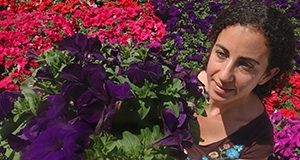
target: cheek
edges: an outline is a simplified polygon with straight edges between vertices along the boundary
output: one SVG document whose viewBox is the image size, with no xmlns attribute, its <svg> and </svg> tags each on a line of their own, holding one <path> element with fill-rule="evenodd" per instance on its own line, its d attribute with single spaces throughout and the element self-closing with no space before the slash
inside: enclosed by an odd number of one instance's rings
<svg viewBox="0 0 300 160">
<path fill-rule="evenodd" d="M 218 63 L 217 63 L 213 60 L 213 56 L 211 55 L 207 63 L 206 70 L 208 74 L 210 74 L 217 70 L 218 68 Z"/>
<path fill-rule="evenodd" d="M 251 91 L 258 85 L 258 81 L 257 77 L 253 77 L 249 75 L 237 75 L 236 78 L 236 86 L 241 90 L 245 90 L 249 91 L 247 90 Z"/>
</svg>

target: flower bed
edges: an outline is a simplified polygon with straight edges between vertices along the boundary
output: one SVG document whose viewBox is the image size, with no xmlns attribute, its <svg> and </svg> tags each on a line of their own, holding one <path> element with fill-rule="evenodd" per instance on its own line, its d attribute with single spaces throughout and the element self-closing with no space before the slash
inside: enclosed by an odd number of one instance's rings
<svg viewBox="0 0 300 160">
<path fill-rule="evenodd" d="M 139 1 L 127 0 L 81 1 L 77 0 L 57 1 L 40 1 L 32 0 L 24 1 L 0 0 L 0 92 L 0 114 L 1 122 L 0 133 L 1 137 L 0 152 L 3 159 L 53 159 L 53 157 L 64 159 L 168 159 L 182 156 L 183 146 L 192 143 L 188 122 L 194 112 L 201 114 L 205 107 L 205 100 L 198 80 L 192 71 L 202 69 L 210 46 L 207 36 L 218 12 L 234 1 L 164 0 Z M 300 101 L 299 52 L 295 57 L 295 68 L 286 87 L 275 89 L 269 97 L 265 98 L 264 102 L 273 124 L 275 136 L 274 159 L 296 159 L 299 154 L 299 115 Z M 299 51 L 300 32 L 299 27 L 299 2 L 265 0 L 264 2 L 283 11 L 296 26 L 295 31 Z"/>
</svg>

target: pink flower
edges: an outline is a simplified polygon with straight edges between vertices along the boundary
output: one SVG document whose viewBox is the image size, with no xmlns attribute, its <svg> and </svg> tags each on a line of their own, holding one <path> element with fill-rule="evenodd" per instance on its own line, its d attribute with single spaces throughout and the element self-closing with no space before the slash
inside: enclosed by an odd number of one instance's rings
<svg viewBox="0 0 300 160">
<path fill-rule="evenodd" d="M 7 90 L 12 91 L 17 90 L 20 88 L 16 85 L 15 85 L 9 77 L 6 77 L 1 80 L 0 81 L 0 91 L 4 91 Z"/>
</svg>

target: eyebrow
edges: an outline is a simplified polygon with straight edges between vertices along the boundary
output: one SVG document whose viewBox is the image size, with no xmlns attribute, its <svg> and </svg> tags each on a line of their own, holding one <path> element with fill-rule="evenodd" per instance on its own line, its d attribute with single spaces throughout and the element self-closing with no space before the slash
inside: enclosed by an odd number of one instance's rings
<svg viewBox="0 0 300 160">
<path fill-rule="evenodd" d="M 241 60 L 248 61 L 252 62 L 258 65 L 261 64 L 259 62 L 251 58 L 242 56 L 243 57 L 240 57 Z M 230 53 L 228 49 L 222 45 L 220 44 L 215 44 L 216 46 L 220 48 L 225 52 L 228 54 Z"/>
</svg>

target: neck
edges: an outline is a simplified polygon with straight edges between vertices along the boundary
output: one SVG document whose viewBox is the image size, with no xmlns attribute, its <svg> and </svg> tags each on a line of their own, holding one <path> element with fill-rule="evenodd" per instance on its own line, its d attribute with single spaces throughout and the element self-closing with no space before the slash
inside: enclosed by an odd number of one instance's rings
<svg viewBox="0 0 300 160">
<path fill-rule="evenodd" d="M 207 115 L 210 116 L 214 116 L 233 115 L 243 115 L 243 113 L 248 114 L 246 113 L 261 112 L 263 111 L 263 108 L 260 101 L 254 93 L 251 93 L 246 97 L 237 101 L 235 101 L 227 103 L 217 103 L 212 101 L 210 102 L 210 106 L 206 111 Z"/>
</svg>

